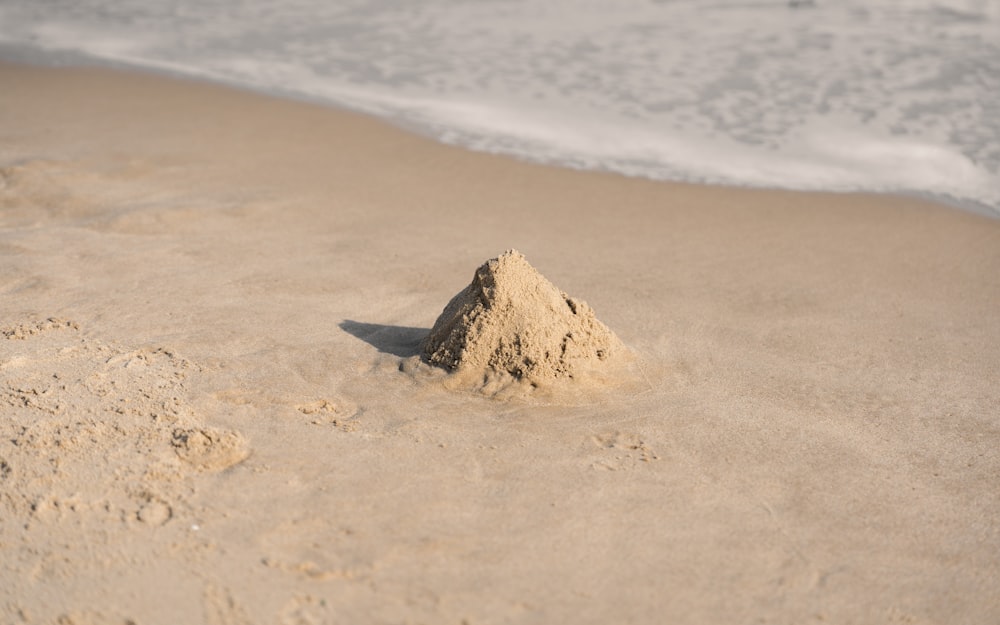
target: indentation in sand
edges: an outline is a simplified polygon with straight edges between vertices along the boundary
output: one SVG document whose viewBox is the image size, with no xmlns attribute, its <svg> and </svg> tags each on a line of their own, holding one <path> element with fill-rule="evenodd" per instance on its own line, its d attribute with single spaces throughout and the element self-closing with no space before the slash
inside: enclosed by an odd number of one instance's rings
<svg viewBox="0 0 1000 625">
<path fill-rule="evenodd" d="M 172 507 L 165 501 L 154 495 L 146 494 L 142 498 L 142 502 L 137 512 L 136 516 L 138 521 L 144 524 L 152 526 L 159 526 L 164 524 L 172 518 L 173 514 Z"/>
<path fill-rule="evenodd" d="M 199 469 L 207 471 L 220 471 L 239 463 L 249 455 L 249 447 L 245 439 L 239 432 L 214 428 L 202 427 L 200 428 L 178 428 L 173 431 L 172 444 L 178 456 L 185 462 Z"/>
<path fill-rule="evenodd" d="M 332 425 L 344 431 L 355 431 L 357 427 L 356 418 L 359 413 L 356 407 L 345 402 L 326 399 L 320 399 L 296 405 L 296 409 L 301 413 L 311 418 L 310 423 L 314 425 Z"/>
<path fill-rule="evenodd" d="M 597 319 L 592 309 L 583 301 L 572 297 L 557 288 L 532 267 L 520 252 L 509 250 L 497 258 L 487 261 L 475 271 L 472 282 L 450 301 L 421 345 L 422 355 L 430 363 L 453 371 L 460 380 L 469 381 L 482 390 L 493 393 L 515 382 L 534 387 L 562 379 L 578 378 L 625 355 L 626 348 L 613 332 Z"/>
</svg>

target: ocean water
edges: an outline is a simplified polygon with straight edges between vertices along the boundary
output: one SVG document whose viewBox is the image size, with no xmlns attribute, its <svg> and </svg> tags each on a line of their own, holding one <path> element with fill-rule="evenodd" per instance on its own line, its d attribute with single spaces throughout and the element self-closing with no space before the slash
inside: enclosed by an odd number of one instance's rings
<svg viewBox="0 0 1000 625">
<path fill-rule="evenodd" d="M 932 196 L 1000 215 L 1000 0 L 423 0 L 415 3 L 396 0 L 189 0 L 0 0 L 0 45 L 44 55 L 87 58 L 201 77 L 365 111 L 450 143 L 550 163 L 661 179 L 795 189 L 913 193 Z"/>
</svg>

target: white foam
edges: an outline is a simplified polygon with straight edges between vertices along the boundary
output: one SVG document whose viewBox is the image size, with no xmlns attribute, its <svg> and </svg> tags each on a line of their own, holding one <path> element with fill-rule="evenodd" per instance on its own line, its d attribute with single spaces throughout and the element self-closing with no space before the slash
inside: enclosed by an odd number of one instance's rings
<svg viewBox="0 0 1000 625">
<path fill-rule="evenodd" d="M 580 113 L 569 115 L 566 110 L 552 111 L 514 107 L 503 109 L 491 103 L 421 100 L 384 100 L 379 104 L 386 109 L 393 109 L 438 133 L 442 139 L 486 151 L 515 154 L 521 157 L 582 167 L 606 169 L 633 176 L 808 190 L 918 191 L 960 198 L 972 189 L 980 190 L 982 199 L 1000 206 L 1000 181 L 948 145 L 879 133 L 846 120 L 819 118 L 806 125 L 793 141 L 773 149 L 754 148 L 724 137 L 707 138 L 682 132 L 654 133 L 644 124 L 631 124 L 618 119 L 604 120 Z"/>
</svg>

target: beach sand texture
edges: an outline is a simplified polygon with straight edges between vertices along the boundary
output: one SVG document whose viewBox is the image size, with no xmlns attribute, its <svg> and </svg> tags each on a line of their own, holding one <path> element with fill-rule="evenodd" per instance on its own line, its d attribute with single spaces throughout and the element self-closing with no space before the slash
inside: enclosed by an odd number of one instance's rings
<svg viewBox="0 0 1000 625">
<path fill-rule="evenodd" d="M 1000 614 L 1000 222 L 908 198 L 709 188 L 547 168 L 440 145 L 358 115 L 202 84 L 93 68 L 62 69 L 1 65 L 0 75 L 0 336 L 0 621 L 7 623 L 197 624 L 278 623 L 991 623 Z M 560 396 L 525 393 L 505 398 L 451 387 L 449 373 L 420 359 L 421 343 L 444 308 L 482 262 L 515 247 L 553 284 L 586 302 L 633 356 L 630 385 L 599 388 L 576 378 L 559 378 Z"/>
</svg>

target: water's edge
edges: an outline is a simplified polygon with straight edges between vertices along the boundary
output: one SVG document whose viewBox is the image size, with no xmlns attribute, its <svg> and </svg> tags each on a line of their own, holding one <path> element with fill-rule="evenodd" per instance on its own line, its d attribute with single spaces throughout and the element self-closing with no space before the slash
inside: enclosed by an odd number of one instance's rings
<svg viewBox="0 0 1000 625">
<path fill-rule="evenodd" d="M 181 80 L 219 85 L 245 92 L 311 104 L 331 109 L 369 116 L 404 131 L 435 141 L 473 151 L 479 151 L 475 147 L 456 142 L 443 141 L 429 130 L 409 120 L 379 115 L 363 108 L 294 90 L 283 90 L 257 86 L 185 67 L 172 66 L 165 64 L 158 66 L 90 55 L 84 52 L 33 48 L 29 46 L 0 42 L 0 62 L 39 67 L 92 67 L 162 76 Z M 904 189 L 887 191 L 863 189 L 850 190 L 834 189 L 802 189 L 732 183 L 727 181 L 706 182 L 679 178 L 662 178 L 631 175 L 610 169 L 582 167 L 572 163 L 529 157 L 522 154 L 488 151 L 490 153 L 539 165 L 605 173 L 648 180 L 741 189 L 782 190 L 807 193 L 864 194 L 913 198 L 993 219 L 1000 219 L 1000 210 L 975 201 L 921 191 Z"/>
</svg>

